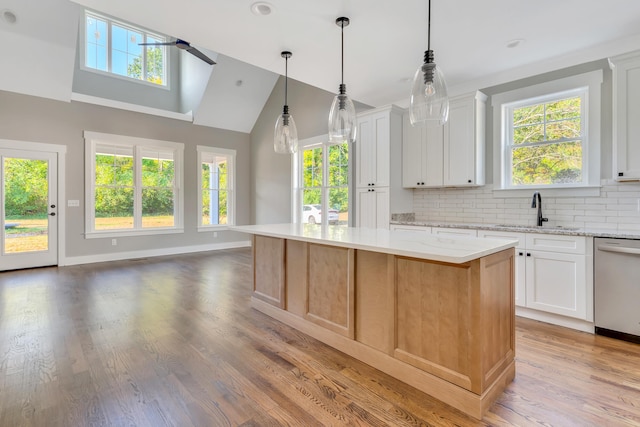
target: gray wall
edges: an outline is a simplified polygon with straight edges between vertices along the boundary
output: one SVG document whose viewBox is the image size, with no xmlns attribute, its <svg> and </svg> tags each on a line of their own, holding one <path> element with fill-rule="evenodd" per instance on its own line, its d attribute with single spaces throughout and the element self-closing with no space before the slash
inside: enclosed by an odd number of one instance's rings
<svg viewBox="0 0 640 427">
<path fill-rule="evenodd" d="M 274 88 L 251 132 L 251 198 L 253 202 L 251 214 L 251 223 L 256 224 L 285 223 L 291 222 L 292 156 L 274 153 L 273 142 L 276 120 L 282 112 L 284 101 L 284 77 L 281 76 Z M 300 140 L 328 133 L 328 114 L 335 94 L 294 80 L 288 79 L 288 104 L 295 121 Z M 357 112 L 364 111 L 373 107 L 355 102 Z"/>
<path fill-rule="evenodd" d="M 66 257 L 85 256 L 154 249 L 172 248 L 247 240 L 246 235 L 227 231 L 218 232 L 218 237 L 214 238 L 212 232 L 197 233 L 197 144 L 237 150 L 236 185 L 236 208 L 238 224 L 248 224 L 250 217 L 250 140 L 248 134 L 194 125 L 187 122 L 75 102 L 68 103 L 0 91 L 0 139 L 60 144 L 67 146 L 66 163 L 66 199 L 80 200 L 80 208 L 66 208 Z M 118 246 L 111 246 L 111 238 L 84 239 L 84 216 L 84 130 L 107 133 L 180 142 L 185 144 L 184 161 L 185 214 L 184 223 L 185 232 L 181 234 L 127 237 L 118 237 Z M 59 205 L 65 207 L 67 201 L 60 200 Z"/>
</svg>

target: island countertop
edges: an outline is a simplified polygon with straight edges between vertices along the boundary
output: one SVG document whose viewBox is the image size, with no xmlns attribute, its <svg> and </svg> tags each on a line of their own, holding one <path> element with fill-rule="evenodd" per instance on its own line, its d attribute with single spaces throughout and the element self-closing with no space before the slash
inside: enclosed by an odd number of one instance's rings
<svg viewBox="0 0 640 427">
<path fill-rule="evenodd" d="M 308 224 L 289 224 L 282 224 L 231 226 L 231 230 L 257 235 L 295 240 L 370 251 L 443 262 L 461 264 L 516 246 L 517 241 L 466 237 L 458 237 L 431 235 L 393 231 L 382 229 L 357 228 L 341 226 L 324 226 Z"/>
</svg>

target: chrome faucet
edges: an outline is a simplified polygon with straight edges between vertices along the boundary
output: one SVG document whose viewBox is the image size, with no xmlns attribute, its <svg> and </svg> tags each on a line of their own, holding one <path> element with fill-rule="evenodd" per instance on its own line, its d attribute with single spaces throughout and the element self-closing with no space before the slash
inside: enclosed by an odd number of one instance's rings
<svg viewBox="0 0 640 427">
<path fill-rule="evenodd" d="M 537 226 L 542 226 L 543 222 L 547 222 L 549 218 L 543 218 L 542 213 L 542 199 L 540 194 L 537 190 L 536 192 L 534 192 L 531 206 L 532 208 L 536 208 L 537 206 Z"/>
</svg>

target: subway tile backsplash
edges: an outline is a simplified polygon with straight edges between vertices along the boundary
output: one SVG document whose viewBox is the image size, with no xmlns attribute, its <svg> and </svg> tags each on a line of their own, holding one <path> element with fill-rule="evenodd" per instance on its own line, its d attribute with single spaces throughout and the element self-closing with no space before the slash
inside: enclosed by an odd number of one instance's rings
<svg viewBox="0 0 640 427">
<path fill-rule="evenodd" d="M 486 224 L 505 224 L 535 226 L 537 211 L 531 208 L 531 197 L 503 198 L 494 197 L 492 184 L 475 188 L 415 189 L 413 195 L 415 221 L 452 222 Z M 618 183 L 613 180 L 602 180 L 600 197 L 546 197 L 544 189 L 540 191 L 543 198 L 543 216 L 549 219 L 548 226 L 567 226 L 594 229 L 625 230 L 640 230 L 640 183 Z"/>
</svg>

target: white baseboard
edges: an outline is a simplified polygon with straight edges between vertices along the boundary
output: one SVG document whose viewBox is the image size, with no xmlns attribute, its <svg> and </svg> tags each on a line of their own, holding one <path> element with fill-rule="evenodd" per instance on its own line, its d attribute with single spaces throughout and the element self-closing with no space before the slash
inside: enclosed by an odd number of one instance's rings
<svg viewBox="0 0 640 427">
<path fill-rule="evenodd" d="M 568 317 L 551 313 L 544 312 L 523 307 L 516 307 L 516 315 L 522 317 L 569 328 L 593 334 L 595 333 L 595 327 L 593 322 Z"/>
<path fill-rule="evenodd" d="M 121 252 L 104 254 L 70 257 L 66 257 L 63 262 L 57 264 L 60 266 L 68 266 L 92 263 L 113 261 L 151 257 L 183 254 L 208 251 L 247 247 L 251 247 L 251 241 L 236 241 L 234 242 L 218 243 L 203 245 L 144 250 L 139 251 Z"/>
</svg>

